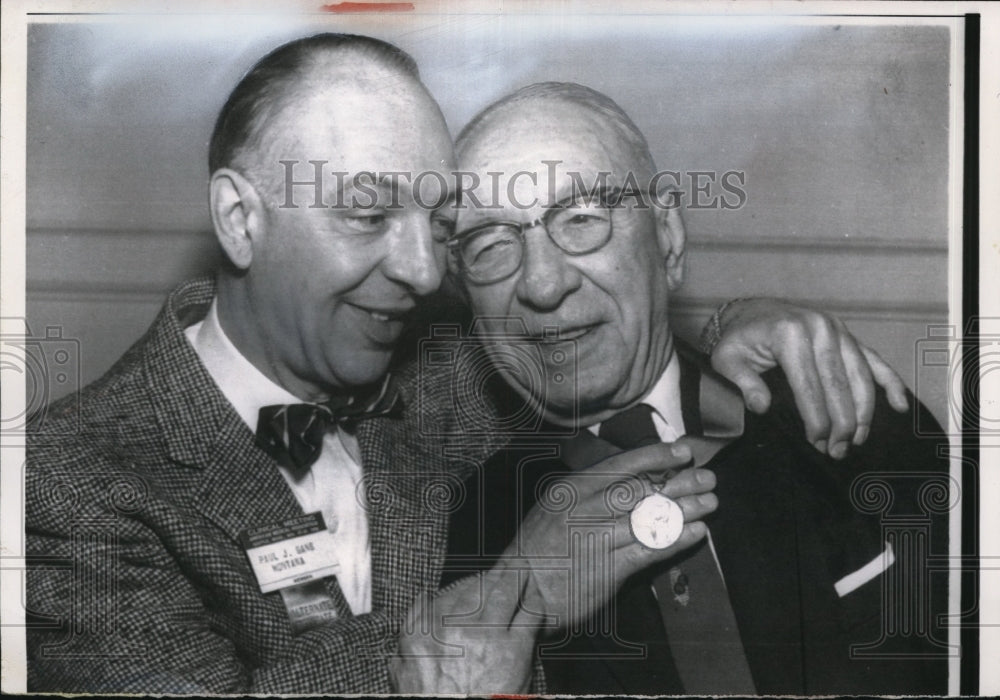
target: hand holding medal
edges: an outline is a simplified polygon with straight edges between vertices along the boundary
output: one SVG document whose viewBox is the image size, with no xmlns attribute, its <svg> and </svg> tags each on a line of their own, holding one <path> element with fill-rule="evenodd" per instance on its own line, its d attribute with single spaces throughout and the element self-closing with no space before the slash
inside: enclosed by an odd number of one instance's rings
<svg viewBox="0 0 1000 700">
<path fill-rule="evenodd" d="M 681 536 L 685 522 L 684 512 L 678 503 L 663 492 L 668 482 L 679 474 L 681 469 L 671 468 L 666 471 L 664 479 L 657 482 L 647 477 L 654 492 L 640 500 L 630 512 L 629 523 L 632 535 L 638 543 L 649 549 L 656 550 L 665 549 L 675 544 Z M 679 443 L 673 451 L 679 458 L 683 458 L 685 448 Z M 709 472 L 703 469 L 700 475 L 707 479 Z"/>
<path fill-rule="evenodd" d="M 700 520 L 717 508 L 714 473 L 703 468 L 685 468 L 693 461 L 689 445 L 659 443 L 610 456 L 588 468 L 561 474 L 539 484 L 539 500 L 523 521 L 520 532 L 497 566 L 528 573 L 524 596 L 528 609 L 544 613 L 558 627 L 580 623 L 602 608 L 628 577 L 654 563 L 665 560 L 700 541 L 708 530 Z M 664 483 L 656 485 L 651 477 L 669 475 Z"/>
</svg>

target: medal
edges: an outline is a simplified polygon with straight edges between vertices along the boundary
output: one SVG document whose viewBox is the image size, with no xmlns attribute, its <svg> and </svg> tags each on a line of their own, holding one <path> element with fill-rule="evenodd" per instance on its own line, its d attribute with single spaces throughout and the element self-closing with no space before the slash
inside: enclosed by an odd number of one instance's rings
<svg viewBox="0 0 1000 700">
<path fill-rule="evenodd" d="M 664 549 L 675 543 L 680 537 L 684 524 L 683 512 L 677 503 L 661 493 L 654 493 L 640 501 L 630 513 L 630 527 L 633 537 L 642 545 L 651 549 Z"/>
</svg>

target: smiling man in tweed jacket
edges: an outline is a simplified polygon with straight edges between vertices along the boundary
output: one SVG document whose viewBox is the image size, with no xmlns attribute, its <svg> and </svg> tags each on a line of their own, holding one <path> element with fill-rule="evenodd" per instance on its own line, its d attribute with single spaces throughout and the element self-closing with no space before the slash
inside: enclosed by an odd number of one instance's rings
<svg viewBox="0 0 1000 700">
<path fill-rule="evenodd" d="M 241 531 L 301 516 L 302 510 L 271 457 L 255 446 L 251 432 L 219 391 L 183 334 L 184 324 L 207 313 L 213 298 L 214 284 L 204 279 L 177 288 L 148 334 L 103 378 L 82 394 L 79 409 L 85 421 L 74 440 L 47 444 L 46 432 L 34 437 L 27 483 L 30 553 L 47 557 L 29 572 L 29 609 L 39 614 L 69 618 L 75 628 L 40 624 L 30 635 L 29 688 L 83 691 L 182 692 L 383 692 L 388 689 L 383 654 L 392 643 L 390 622 L 404 613 L 419 590 L 435 583 L 441 564 L 447 512 L 427 499 L 429 481 L 448 472 L 440 457 L 421 448 L 415 420 L 386 417 L 359 422 L 355 435 L 365 467 L 371 552 L 371 613 L 354 615 L 334 578 L 323 581 L 336 608 L 337 621 L 295 634 L 280 595 L 262 595 L 238 539 Z M 46 418 L 49 431 L 56 436 L 77 415 L 59 413 L 73 402 L 54 405 Z"/>
<path fill-rule="evenodd" d="M 130 692 L 384 692 L 389 689 L 384 656 L 393 643 L 394 625 L 421 589 L 434 588 L 440 566 L 447 512 L 433 500 L 450 467 L 419 439 L 412 395 L 412 371 L 385 382 L 393 350 L 419 298 L 439 288 L 443 266 L 440 225 L 404 186 L 389 193 L 403 206 L 329 209 L 288 205 L 279 161 L 329 158 L 335 171 L 449 172 L 453 145 L 437 105 L 422 85 L 413 59 L 389 44 L 363 37 L 323 35 L 282 46 L 259 63 L 237 86 L 219 115 L 210 150 L 212 216 L 217 235 L 231 263 L 216 279 L 191 282 L 175 290 L 149 332 L 100 380 L 73 399 L 52 406 L 29 444 L 26 529 L 33 561 L 28 580 L 30 688 L 34 690 Z M 423 400 L 433 414 L 448 416 L 432 384 L 425 383 Z M 265 586 L 291 569 L 294 585 L 263 594 Z M 302 515 L 316 512 L 324 517 L 316 528 Z M 381 182 L 368 182 L 378 198 L 386 196 Z"/>
<path fill-rule="evenodd" d="M 393 172 L 446 174 L 452 165 L 452 145 L 439 108 L 421 84 L 411 58 L 389 44 L 364 37 L 321 35 L 282 46 L 257 64 L 237 86 L 219 116 L 211 146 L 211 205 L 215 232 L 230 262 L 215 280 L 190 281 L 175 289 L 150 330 L 102 379 L 44 411 L 29 439 L 26 500 L 29 689 L 34 691 L 184 693 L 376 693 L 392 691 L 388 670 L 400 623 L 420 592 L 436 589 L 442 569 L 449 504 L 439 496 L 460 481 L 459 467 L 423 435 L 452 433 L 451 375 L 423 375 L 418 403 L 416 366 L 404 363 L 386 380 L 393 354 L 417 301 L 440 286 L 447 229 L 403 181 L 336 181 L 340 189 L 316 187 L 316 200 L 362 195 L 367 207 L 290 204 L 286 178 L 304 177 L 278 164 L 319 162 L 335 173 Z M 495 447 L 484 443 L 462 457 L 467 467 Z M 812 350 L 812 339 L 802 335 L 799 346 Z M 298 183 L 297 196 L 314 188 Z"/>
</svg>

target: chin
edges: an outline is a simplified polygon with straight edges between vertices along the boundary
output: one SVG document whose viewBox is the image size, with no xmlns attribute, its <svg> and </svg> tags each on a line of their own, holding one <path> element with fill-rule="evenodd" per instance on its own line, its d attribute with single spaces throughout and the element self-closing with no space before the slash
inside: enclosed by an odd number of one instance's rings
<svg viewBox="0 0 1000 700">
<path fill-rule="evenodd" d="M 391 354 L 384 357 L 357 357 L 349 366 L 343 366 L 335 374 L 339 385 L 346 387 L 358 387 L 373 384 L 382 380 L 388 371 L 391 358 Z"/>
<path fill-rule="evenodd" d="M 606 406 L 612 402 L 616 393 L 622 390 L 626 383 L 626 378 L 615 374 L 607 366 L 590 371 L 579 371 L 576 383 L 576 399 L 579 404 L 589 406 Z"/>
<path fill-rule="evenodd" d="M 537 397 L 537 391 L 529 391 L 522 386 L 517 385 L 516 390 L 529 404 L 533 410 L 543 415 L 546 421 L 561 426 L 576 428 L 581 412 L 581 401 L 574 386 L 557 386 L 547 385 L 543 397 Z"/>
</svg>

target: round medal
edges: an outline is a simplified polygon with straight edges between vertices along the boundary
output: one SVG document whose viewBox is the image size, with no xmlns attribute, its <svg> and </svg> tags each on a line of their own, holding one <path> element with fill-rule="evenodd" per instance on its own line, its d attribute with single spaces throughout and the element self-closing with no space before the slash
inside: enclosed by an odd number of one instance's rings
<svg viewBox="0 0 1000 700">
<path fill-rule="evenodd" d="M 651 549 L 664 549 L 675 543 L 680 537 L 684 523 L 683 512 L 677 503 L 663 494 L 655 493 L 641 500 L 630 513 L 630 526 L 633 537 L 642 545 Z"/>
</svg>

